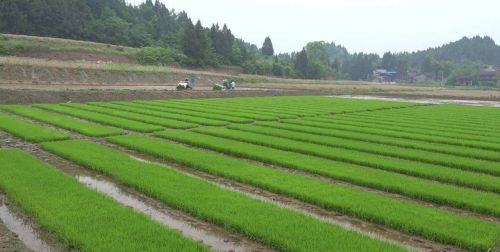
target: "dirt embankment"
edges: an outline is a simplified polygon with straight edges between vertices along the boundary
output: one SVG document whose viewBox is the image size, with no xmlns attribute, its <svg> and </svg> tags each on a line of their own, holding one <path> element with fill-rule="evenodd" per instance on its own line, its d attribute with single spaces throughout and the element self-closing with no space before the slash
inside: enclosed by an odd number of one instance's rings
<svg viewBox="0 0 500 252">
<path fill-rule="evenodd" d="M 28 48 L 30 49 L 25 49 L 15 52 L 13 56 L 36 58 L 52 60 L 71 61 L 79 61 L 100 62 L 98 61 L 107 62 L 134 63 L 132 62 L 136 61 L 131 56 L 116 54 L 105 54 L 99 53 L 89 52 L 78 50 L 69 50 L 59 51 L 47 50 L 36 48 Z"/>
<path fill-rule="evenodd" d="M 103 101 L 129 100 L 144 99 L 168 99 L 191 98 L 206 98 L 229 97 L 260 96 L 295 95 L 338 95 L 332 92 L 326 92 L 318 91 L 305 93 L 292 91 L 240 90 L 228 92 L 204 90 L 181 91 L 143 90 L 67 90 L 63 91 L 47 90 L 22 90 L 0 89 L 0 104 L 20 104 L 43 103 L 78 102 Z"/>
<path fill-rule="evenodd" d="M 95 84 L 104 85 L 108 84 L 139 85 L 164 84 L 166 83 L 173 84 L 190 76 L 183 72 L 154 72 L 107 69 L 90 69 L 75 67 L 70 68 L 58 66 L 17 65 L 5 64 L 0 66 L 0 85 L 8 87 L 8 85 L 25 85 L 29 88 L 36 88 L 30 85 L 54 85 L 55 88 L 59 85 L 70 85 L 74 84 L 79 85 L 87 84 L 90 85 Z M 217 76 L 199 75 L 198 85 L 203 86 L 209 86 L 220 82 L 224 77 L 223 75 Z"/>
</svg>

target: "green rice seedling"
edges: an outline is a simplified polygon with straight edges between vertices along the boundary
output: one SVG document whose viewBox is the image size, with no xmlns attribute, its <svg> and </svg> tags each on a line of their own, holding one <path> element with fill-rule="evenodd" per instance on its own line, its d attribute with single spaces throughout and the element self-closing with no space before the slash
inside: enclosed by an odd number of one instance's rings
<svg viewBox="0 0 500 252">
<path fill-rule="evenodd" d="M 231 125 L 227 128 L 248 132 L 290 139 L 307 143 L 311 143 L 334 147 L 359 151 L 380 155 L 422 162 L 467 170 L 482 170 L 486 167 L 489 167 L 493 170 L 500 170 L 500 163 L 488 160 L 478 159 L 434 152 L 388 145 L 386 144 L 373 143 L 355 140 L 329 136 L 323 136 L 275 128 L 264 127 L 255 125 Z"/>
<path fill-rule="evenodd" d="M 119 117 L 102 114 L 99 113 L 81 110 L 63 106 L 55 104 L 36 104 L 35 107 L 50 110 L 56 112 L 73 116 L 91 121 L 113 126 L 124 129 L 136 131 L 141 132 L 149 132 L 158 131 L 164 129 L 163 127 L 155 125 L 148 124 L 141 122 L 127 119 Z"/>
<path fill-rule="evenodd" d="M 207 172 L 249 184 L 298 199 L 328 209 L 334 210 L 372 222 L 381 224 L 408 233 L 421 236 L 436 241 L 454 245 L 473 250 L 486 250 L 496 245 L 500 236 L 500 224 L 435 208 L 377 193 L 369 192 L 341 184 L 335 184 L 309 177 L 267 167 L 250 162 L 180 145 L 148 137 L 134 135 L 132 136 L 120 136 L 106 138 L 111 142 L 142 152 Z"/>
<path fill-rule="evenodd" d="M 186 115 L 196 117 L 201 119 L 202 118 L 212 119 L 234 123 L 250 123 L 254 120 L 246 118 L 230 116 L 213 114 L 213 113 L 208 114 L 208 113 L 199 112 L 187 110 L 180 108 L 176 108 L 169 106 L 168 107 L 164 106 L 157 106 L 152 104 L 142 103 L 139 100 L 134 102 L 112 102 L 115 104 L 127 106 L 136 108 L 147 109 L 153 111 L 159 111 L 174 114 Z"/>
<path fill-rule="evenodd" d="M 428 136 L 417 134 L 411 133 L 395 132 L 388 130 L 382 130 L 350 125 L 349 126 L 345 126 L 327 123 L 312 122 L 303 120 L 284 120 L 285 123 L 301 125 L 327 129 L 334 130 L 343 130 L 348 131 L 365 133 L 383 136 L 395 137 L 404 139 L 413 140 L 413 139 L 418 140 L 435 143 L 442 143 L 451 145 L 462 146 L 485 149 L 487 150 L 500 151 L 500 145 L 493 143 L 468 140 L 455 139 L 445 138 L 447 137 Z"/>
<path fill-rule="evenodd" d="M 269 143 L 285 143 L 274 137 L 268 138 L 254 134 L 228 130 L 219 128 L 212 129 L 200 129 L 196 131 L 218 137 L 204 136 L 196 133 L 180 132 L 157 132 L 158 136 L 167 138 L 184 143 L 198 146 L 230 155 L 251 159 L 274 165 L 305 171 L 360 185 L 401 194 L 418 199 L 492 215 L 500 217 L 500 209 L 498 209 L 500 198 L 497 194 L 477 191 L 472 189 L 439 183 L 427 180 L 351 164 L 343 162 L 338 162 L 294 152 L 266 147 L 274 145 Z M 499 178 L 491 177 L 494 182 L 500 183 Z M 288 146 L 297 146 L 291 144 Z"/>
<path fill-rule="evenodd" d="M 53 141 L 60 140 L 68 139 L 68 136 L 62 133 L 55 130 L 50 129 L 22 120 L 10 115 L 0 112 L 0 130 L 2 130 L 28 141 L 35 142 Z"/>
<path fill-rule="evenodd" d="M 439 120 L 435 119 L 431 121 L 422 120 L 428 117 L 416 116 L 413 119 L 402 117 L 396 114 L 395 115 L 386 113 L 359 113 L 355 114 L 346 114 L 327 118 L 330 119 L 341 117 L 343 119 L 353 121 L 368 122 L 386 126 L 395 126 L 409 128 L 416 128 L 422 130 L 441 132 L 450 132 L 478 136 L 489 136 L 497 138 L 500 138 L 500 130 L 494 131 L 485 130 L 480 127 L 475 127 L 471 128 L 458 125 L 453 125 L 445 124 Z"/>
<path fill-rule="evenodd" d="M 181 106 L 175 108 L 182 109 L 189 111 L 192 111 L 204 113 L 209 113 L 217 115 L 234 116 L 234 117 L 245 118 L 254 120 L 267 121 L 275 121 L 279 119 L 278 117 L 261 115 L 250 113 L 236 112 L 232 111 L 228 111 L 223 107 L 211 108 L 207 106 Z M 160 105 L 166 107 L 172 107 L 168 103 L 164 103 L 160 101 L 152 101 L 146 103 L 149 104 Z"/>
<path fill-rule="evenodd" d="M 151 116 L 139 113 L 123 111 L 122 110 L 91 106 L 86 104 L 76 104 L 72 103 L 70 104 L 61 104 L 65 106 L 86 111 L 88 111 L 118 117 L 130 120 L 162 126 L 169 128 L 180 129 L 184 129 L 193 128 L 198 126 L 197 124 L 181 121 L 154 116 Z"/>
<path fill-rule="evenodd" d="M 291 124 L 272 122 L 255 122 L 256 125 L 265 127 L 282 129 L 312 134 L 320 136 L 329 136 L 366 142 L 382 144 L 402 147 L 436 152 L 440 153 L 457 155 L 467 157 L 496 161 L 500 161 L 500 157 L 498 156 L 496 151 L 492 151 L 461 146 L 457 146 L 438 143 L 431 143 L 414 139 L 410 141 L 396 137 L 380 136 L 365 133 L 335 130 Z"/>
<path fill-rule="evenodd" d="M 19 105 L 9 105 L 2 107 L 3 109 L 16 114 L 59 127 L 65 129 L 73 131 L 89 136 L 99 137 L 106 136 L 122 134 L 121 130 L 104 126 L 98 124 L 76 119 L 74 118 L 37 109 L 32 108 L 27 106 Z"/>
<path fill-rule="evenodd" d="M 114 104 L 114 103 L 95 102 L 93 103 L 89 103 L 89 105 L 111 109 L 130 112 L 145 115 L 161 118 L 165 118 L 171 120 L 175 120 L 185 122 L 198 124 L 208 126 L 224 126 L 228 124 L 228 122 L 217 120 L 205 118 L 199 118 L 197 117 L 178 114 L 173 114 L 164 112 L 156 111 L 149 109 L 139 108 L 127 105 Z"/>
<path fill-rule="evenodd" d="M 399 126 L 392 124 L 384 125 L 378 122 L 368 121 L 354 120 L 350 120 L 338 115 L 333 117 L 324 117 L 306 118 L 307 121 L 315 122 L 332 124 L 333 125 L 361 127 L 392 132 L 397 133 L 408 134 L 406 133 L 427 136 L 435 136 L 440 138 L 461 139 L 473 141 L 487 142 L 494 143 L 500 143 L 500 138 L 489 136 L 480 136 L 469 134 L 464 134 L 463 132 L 455 133 L 451 132 L 450 129 L 442 129 L 440 132 L 439 128 L 435 128 L 432 130 L 424 129 L 420 129 L 410 126 Z"/>
<path fill-rule="evenodd" d="M 298 212 L 256 199 L 235 191 L 223 188 L 210 182 L 180 172 L 167 166 L 142 162 L 122 152 L 92 142 L 81 140 L 72 140 L 47 144 L 43 144 L 43 148 L 86 167 L 108 175 L 125 185 L 133 188 L 159 200 L 174 208 L 181 210 L 201 219 L 208 221 L 244 235 L 278 250 L 289 251 L 357 251 L 365 250 L 372 251 L 403 251 L 401 247 L 361 235 L 338 226 Z M 483 236 L 483 241 L 487 242 L 491 238 Z M 191 151 L 187 147 L 181 151 Z"/>
<path fill-rule="evenodd" d="M 14 204 L 21 208 L 33 217 L 35 222 L 52 234 L 70 250 L 83 251 L 200 251 L 210 251 L 206 246 L 182 236 L 180 232 L 169 229 L 152 220 L 145 215 L 136 212 L 91 189 L 80 183 L 74 178 L 66 175 L 25 152 L 14 149 L 0 149 L 0 188 Z"/>
</svg>

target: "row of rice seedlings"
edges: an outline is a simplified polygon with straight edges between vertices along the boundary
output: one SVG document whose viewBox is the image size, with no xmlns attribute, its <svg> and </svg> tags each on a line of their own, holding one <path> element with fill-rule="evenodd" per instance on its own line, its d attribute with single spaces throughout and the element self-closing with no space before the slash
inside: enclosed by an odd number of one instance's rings
<svg viewBox="0 0 500 252">
<path fill-rule="evenodd" d="M 472 250 L 487 250 L 499 243 L 500 231 L 500 225 L 494 222 L 482 220 L 477 218 L 454 213 L 437 208 L 424 206 L 414 202 L 399 199 L 373 192 L 369 192 L 340 184 L 334 184 L 313 178 L 276 169 L 271 169 L 265 166 L 243 160 L 180 145 L 149 137 L 137 136 L 120 136 L 106 138 L 112 142 L 133 149 L 214 174 L 232 179 L 295 198 L 328 209 L 334 210 L 372 222 L 381 224 L 410 234 L 423 236 L 428 239 L 453 245 Z"/>
<path fill-rule="evenodd" d="M 496 216 L 500 218 L 500 210 L 498 206 L 500 202 L 500 197 L 496 194 L 445 184 L 438 183 L 424 179 L 407 176 L 382 170 L 378 170 L 343 162 L 338 162 L 294 152 L 266 147 L 273 146 L 272 142 L 280 142 L 280 140 L 273 137 L 267 138 L 260 135 L 215 128 L 213 129 L 201 129 L 196 131 L 211 136 L 206 136 L 191 132 L 175 132 L 171 131 L 157 132 L 157 136 L 188 144 L 192 144 L 234 156 L 251 159 L 278 166 L 301 170 L 377 189 L 402 194 L 414 198 Z M 500 179 L 495 179 L 496 183 L 500 183 Z"/>
<path fill-rule="evenodd" d="M 397 111 L 393 111 L 389 114 L 401 117 L 411 118 L 417 116 L 422 118 L 422 119 L 430 122 L 438 120 L 454 126 L 481 127 L 489 130 L 498 131 L 497 122 L 495 118 L 498 117 L 498 112 L 493 114 L 489 113 L 485 114 L 480 112 L 484 111 L 485 107 L 473 107 L 461 105 L 457 107 L 449 107 L 449 105 L 437 105 L 432 107 L 435 109 L 423 108 L 418 110 L 412 109 Z"/>
<path fill-rule="evenodd" d="M 33 217 L 36 223 L 56 237 L 69 250 L 84 251 L 209 251 L 209 249 L 200 243 L 182 236 L 180 232 L 169 229 L 155 222 L 145 215 L 134 211 L 91 189 L 80 183 L 74 178 L 64 174 L 27 153 L 17 149 L 0 149 L 0 189 L 5 192 L 10 200 Z"/>
<path fill-rule="evenodd" d="M 367 237 L 341 227 L 289 209 L 280 207 L 275 204 L 256 199 L 235 191 L 221 187 L 208 181 L 185 174 L 166 166 L 140 161 L 122 152 L 91 142 L 83 140 L 72 140 L 47 144 L 43 144 L 43 148 L 86 167 L 108 175 L 125 185 L 133 188 L 161 201 L 170 206 L 212 223 L 219 225 L 279 250 L 286 251 L 358 251 L 362 250 L 377 251 L 403 251 L 401 247 Z M 186 153 L 177 153 L 185 156 L 191 156 L 190 149 L 183 148 Z M 491 238 L 484 236 L 481 244 L 488 244 Z M 493 231 L 490 227 L 487 231 Z"/>
<path fill-rule="evenodd" d="M 256 110 L 255 107 L 259 108 L 263 105 L 261 104 L 252 108 L 251 106 L 253 103 L 246 101 L 239 106 L 235 105 L 238 104 L 238 99 L 225 100 L 215 100 L 217 101 L 211 100 L 182 100 L 168 101 L 168 103 L 182 103 L 192 105 L 194 104 L 200 106 L 214 106 L 227 107 L 234 111 L 247 111 L 252 113 Z M 322 107 L 315 105 L 314 109 L 308 111 L 306 114 L 326 114 L 334 112 L 338 113 L 358 110 L 375 109 L 392 108 L 393 104 L 385 104 L 379 108 L 367 107 L 361 107 L 353 106 L 351 100 L 340 100 L 344 102 L 332 107 L 331 105 Z M 283 119 L 300 116 L 295 113 L 292 117 L 288 114 L 284 114 L 283 111 L 296 111 L 303 107 L 303 102 L 307 101 L 308 97 L 303 97 L 301 103 L 301 107 L 299 108 L 296 107 L 297 102 L 289 106 L 283 106 L 283 104 L 271 103 L 264 107 L 266 111 L 270 111 L 266 113 L 270 113 Z M 280 105 L 281 107 L 274 108 Z"/>
<path fill-rule="evenodd" d="M 145 123 L 114 116 L 107 115 L 94 112 L 86 111 L 68 107 L 57 104 L 35 104 L 34 107 L 45 109 L 56 112 L 80 118 L 91 121 L 113 126 L 124 129 L 131 130 L 139 132 L 150 132 L 162 130 L 165 128 L 155 125 Z"/>
<path fill-rule="evenodd" d="M 200 102 L 195 103 L 189 102 L 187 102 L 183 104 L 188 104 L 189 106 L 208 107 L 221 107 L 225 108 L 225 110 L 233 112 L 242 113 L 247 113 L 259 115 L 279 118 L 284 119 L 291 119 L 298 118 L 299 116 L 295 114 L 289 114 L 285 112 L 281 111 L 263 111 L 261 110 L 244 107 L 239 107 L 235 106 L 232 104 L 223 103 L 205 102 L 206 103 Z M 169 104 L 174 103 L 182 104 L 182 101 L 171 101 L 170 99 Z"/>
<path fill-rule="evenodd" d="M 193 102 L 205 102 L 225 104 L 227 105 L 240 104 L 244 106 L 248 105 L 252 105 L 263 108 L 273 108 L 284 109 L 292 111 L 300 111 L 311 115 L 316 114 L 323 114 L 335 112 L 339 112 L 342 106 L 342 110 L 351 111 L 371 109 L 377 109 L 391 107 L 399 107 L 413 105 L 412 103 L 393 102 L 369 100 L 350 99 L 327 97 L 301 96 L 303 97 L 249 97 L 229 99 L 198 99 Z M 300 103 L 300 107 L 296 106 Z"/>
<path fill-rule="evenodd" d="M 234 102 L 234 100 L 231 104 L 231 108 L 235 108 L 241 110 L 246 110 L 258 112 L 269 113 L 278 114 L 276 113 L 281 113 L 281 115 L 292 116 L 292 118 L 302 117 L 309 113 L 304 113 L 299 110 L 295 110 L 285 109 L 281 107 L 280 108 L 274 107 L 263 107 L 253 103 L 248 103 Z M 196 104 L 204 104 L 210 106 L 214 106 L 218 107 L 222 106 L 226 106 L 229 104 L 225 102 L 199 102 Z M 171 103 L 181 105 L 189 105 L 193 104 L 193 100 L 172 100 L 168 102 Z"/>
<path fill-rule="evenodd" d="M 208 126 L 223 126 L 229 124 L 229 122 L 211 119 L 195 117 L 191 116 L 176 114 L 161 112 L 148 109 L 143 109 L 126 105 L 115 104 L 111 103 L 96 102 L 94 103 L 88 103 L 88 105 L 113 109 L 146 115 L 173 120 L 198 124 Z"/>
<path fill-rule="evenodd" d="M 10 105 L 6 106 L 3 106 L 2 109 L 16 114 L 22 116 L 39 121 L 59 127 L 65 129 L 80 133 L 88 136 L 99 137 L 122 134 L 121 130 L 114 128 L 103 126 L 99 124 L 81 120 L 75 118 L 38 109 L 35 109 L 28 106 L 20 105 Z"/>
<path fill-rule="evenodd" d="M 445 128 L 448 126 L 454 128 L 474 131 L 478 129 L 478 127 L 487 131 L 488 132 L 498 132 L 498 128 L 495 123 L 485 119 L 491 118 L 492 116 L 481 115 L 482 108 L 478 107 L 475 107 L 474 113 L 480 116 L 473 119 L 467 118 L 450 118 L 450 114 L 462 115 L 467 113 L 458 111 L 450 111 L 446 105 L 435 105 L 431 111 L 428 107 L 421 107 L 420 109 L 408 108 L 397 111 L 386 111 L 382 113 L 364 113 L 354 114 L 357 116 L 366 116 L 371 117 L 379 115 L 384 116 L 393 120 L 403 122 L 408 122 L 408 120 L 413 120 L 418 119 L 419 122 L 423 124 L 436 125 Z M 461 106 L 462 109 L 468 106 Z"/>
<path fill-rule="evenodd" d="M 122 118 L 155 125 L 162 126 L 169 128 L 180 129 L 184 129 L 193 128 L 198 126 L 197 124 L 191 123 L 170 119 L 147 115 L 139 113 L 123 111 L 120 110 L 101 107 L 92 106 L 85 104 L 81 104 L 69 103 L 67 104 L 62 104 L 62 106 L 72 107 L 71 108 L 103 114 Z"/>
<path fill-rule="evenodd" d="M 265 127 L 256 125 L 230 125 L 228 128 L 261 134 L 286 138 L 308 143 L 312 143 L 339 148 L 365 152 L 380 155 L 415 161 L 468 170 L 481 170 L 485 167 L 489 167 L 500 172 L 500 163 L 495 161 L 485 160 L 427 151 L 406 148 L 375 143 L 366 142 L 329 136 L 323 136 L 281 129 Z"/>
<path fill-rule="evenodd" d="M 458 127 L 454 125 L 442 125 L 444 124 L 425 122 L 421 121 L 422 117 L 415 117 L 410 120 L 407 118 L 401 118 L 397 115 L 388 115 L 384 113 L 356 113 L 354 114 L 348 114 L 342 115 L 341 119 L 347 119 L 351 121 L 368 122 L 379 125 L 385 125 L 389 126 L 393 125 L 399 127 L 406 127 L 415 128 L 421 130 L 425 130 L 443 132 L 450 132 L 460 134 L 472 135 L 477 136 L 486 136 L 491 137 L 500 138 L 500 133 L 498 130 L 495 132 L 489 131 L 485 131 L 480 128 L 476 127 L 472 128 L 466 128 Z M 328 117 L 332 119 L 335 117 Z"/>
<path fill-rule="evenodd" d="M 485 149 L 487 150 L 500 151 L 500 145 L 493 143 L 489 143 L 478 141 L 455 139 L 445 138 L 447 137 L 427 136 L 418 134 L 398 132 L 394 132 L 390 130 L 384 130 L 368 128 L 360 126 L 355 126 L 351 125 L 347 126 L 335 124 L 327 123 L 312 122 L 304 120 L 284 120 L 285 123 L 301 125 L 327 129 L 334 130 L 340 130 L 365 133 L 376 135 L 393 137 L 411 140 L 419 140 L 434 143 L 442 143 L 451 145 L 462 146 Z"/>
<path fill-rule="evenodd" d="M 0 129 L 25 140 L 33 142 L 39 142 L 61 140 L 68 139 L 68 136 L 60 132 L 40 126 L 30 122 L 19 119 L 14 116 L 3 113 L 0 112 Z"/>
<path fill-rule="evenodd" d="M 500 156 L 498 156 L 498 152 L 461 146 L 457 146 L 438 143 L 429 143 L 424 141 L 416 140 L 409 141 L 407 140 L 395 137 L 381 136 L 371 134 L 338 130 L 333 130 L 299 125 L 274 122 L 255 122 L 256 125 L 265 127 L 283 129 L 291 131 L 307 133 L 322 136 L 327 136 L 373 143 L 383 144 L 391 146 L 397 146 L 406 148 L 430 151 L 447 154 L 451 154 L 461 156 L 487 160 L 498 161 L 500 160 Z"/>
<path fill-rule="evenodd" d="M 206 106 L 182 106 L 180 105 L 176 108 L 181 109 L 205 113 L 210 113 L 218 115 L 222 115 L 231 116 L 250 119 L 254 120 L 265 121 L 274 121 L 280 118 L 273 116 L 269 116 L 259 115 L 252 113 L 245 113 L 229 111 L 224 107 L 211 108 Z M 142 101 L 142 103 L 160 106 L 168 108 L 173 106 L 169 105 L 168 101 Z"/>
<path fill-rule="evenodd" d="M 231 116 L 214 114 L 212 113 L 208 114 L 203 112 L 199 112 L 187 110 L 185 110 L 183 106 L 168 106 L 158 105 L 143 103 L 143 101 L 135 101 L 133 102 L 115 102 L 111 103 L 114 104 L 126 106 L 154 111 L 166 112 L 172 114 L 186 115 L 195 117 L 199 118 L 203 118 L 224 121 L 234 123 L 252 123 L 254 120 L 246 118 L 240 117 Z"/>
<path fill-rule="evenodd" d="M 430 136 L 442 138 L 448 138 L 458 140 L 466 140 L 482 142 L 496 143 L 500 143 L 500 138 L 489 136 L 481 136 L 473 135 L 466 133 L 462 132 L 458 133 L 451 132 L 450 130 L 444 129 L 435 128 L 434 130 L 424 129 L 420 129 L 415 127 L 409 126 L 400 126 L 392 124 L 386 125 L 376 122 L 369 120 L 354 120 L 339 116 L 333 117 L 320 117 L 308 118 L 305 120 L 313 122 L 325 123 L 350 127 L 360 127 L 372 129 L 377 130 L 381 130 L 397 134 L 412 134 L 426 136 Z"/>
</svg>

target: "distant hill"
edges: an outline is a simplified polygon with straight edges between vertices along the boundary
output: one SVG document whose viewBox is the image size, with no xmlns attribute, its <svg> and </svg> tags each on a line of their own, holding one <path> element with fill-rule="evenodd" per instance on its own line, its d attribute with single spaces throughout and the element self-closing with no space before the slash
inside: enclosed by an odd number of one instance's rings
<svg viewBox="0 0 500 252">
<path fill-rule="evenodd" d="M 500 66 L 500 47 L 489 37 L 463 38 L 455 42 L 417 52 L 387 53 L 382 56 L 371 53 L 350 53 L 344 46 L 320 41 L 308 43 L 302 51 L 275 55 L 271 39 L 266 37 L 261 48 L 237 38 L 228 26 L 215 24 L 209 27 L 203 26 L 200 21 L 194 22 L 186 12 L 178 12 L 169 8 L 159 0 L 146 0 L 137 6 L 131 5 L 123 0 L 0 0 L 0 33 L 27 35 L 71 39 L 98 42 L 120 46 L 115 48 L 115 54 L 121 54 L 123 61 L 135 60 L 141 64 L 160 65 L 170 65 L 190 67 L 236 67 L 245 73 L 289 78 L 373 80 L 373 71 L 378 68 L 390 69 L 398 73 L 398 81 L 413 81 L 408 74 L 429 76 L 427 79 L 442 81 L 449 76 L 455 76 L 461 80 L 464 72 L 474 75 L 487 65 Z M 20 54 L 27 49 L 24 45 L 12 45 L 0 39 L 0 55 L 13 55 Z"/>
<path fill-rule="evenodd" d="M 432 57 L 438 60 L 462 62 L 465 61 L 471 61 L 481 63 L 487 65 L 500 65 L 500 48 L 491 37 L 486 36 L 484 37 L 476 36 L 472 38 L 464 37 L 457 41 L 446 44 L 442 46 L 412 53 L 410 55 L 411 61 L 421 63 L 427 57 Z"/>
</svg>

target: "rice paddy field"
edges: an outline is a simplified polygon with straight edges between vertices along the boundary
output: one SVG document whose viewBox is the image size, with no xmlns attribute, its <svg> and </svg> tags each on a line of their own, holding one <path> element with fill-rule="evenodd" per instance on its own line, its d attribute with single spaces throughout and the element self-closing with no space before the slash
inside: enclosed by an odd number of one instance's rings
<svg viewBox="0 0 500 252">
<path fill-rule="evenodd" d="M 445 105 L 315 96 L 282 96 L 277 97 L 216 98 L 17 105 L 0 105 L 0 224 L 14 233 L 29 250 L 36 251 L 498 251 L 500 247 L 500 108 L 460 105 Z"/>
</svg>

